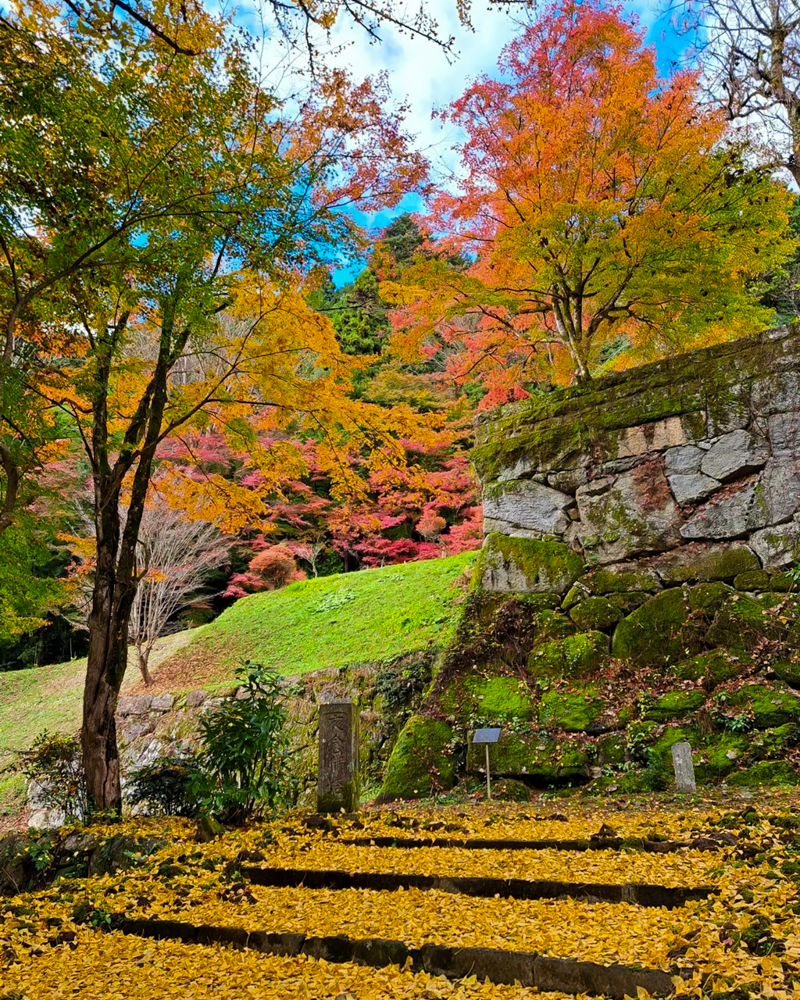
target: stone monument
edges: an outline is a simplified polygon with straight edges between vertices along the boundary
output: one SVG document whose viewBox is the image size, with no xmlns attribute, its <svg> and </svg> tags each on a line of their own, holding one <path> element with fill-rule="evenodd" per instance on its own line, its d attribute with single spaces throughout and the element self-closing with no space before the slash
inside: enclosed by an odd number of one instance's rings
<svg viewBox="0 0 800 1000">
<path fill-rule="evenodd" d="M 696 785 L 693 766 L 691 745 L 687 742 L 680 742 L 673 745 L 672 754 L 676 786 L 676 792 L 694 794 L 696 790 Z"/>
<path fill-rule="evenodd" d="M 348 701 L 336 701 L 319 705 L 318 813 L 350 812 L 357 812 L 360 792 L 359 773 L 359 713 L 356 705 Z"/>
</svg>

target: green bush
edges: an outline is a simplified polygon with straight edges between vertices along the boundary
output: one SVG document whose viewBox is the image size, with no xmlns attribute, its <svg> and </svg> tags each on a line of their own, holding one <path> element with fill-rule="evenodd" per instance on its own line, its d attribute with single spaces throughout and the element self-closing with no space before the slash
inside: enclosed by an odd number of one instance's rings
<svg viewBox="0 0 800 1000">
<path fill-rule="evenodd" d="M 149 814 L 172 816 L 193 817 L 197 815 L 200 805 L 192 793 L 197 780 L 199 764 L 196 754 L 185 752 L 175 756 L 160 756 L 151 764 L 134 770 L 128 774 L 127 796 L 131 806 L 145 805 Z"/>
<path fill-rule="evenodd" d="M 190 783 L 190 788 L 204 811 L 219 817 L 225 823 L 241 823 L 254 816 L 261 817 L 293 802 L 295 790 L 289 771 L 288 734 L 286 726 L 286 710 L 283 704 L 280 675 L 257 663 L 246 661 L 235 674 L 247 693 L 246 697 L 226 701 L 213 712 L 201 719 L 201 744 L 198 756 L 199 768 Z"/>
<path fill-rule="evenodd" d="M 35 738 L 31 748 L 15 753 L 10 769 L 22 774 L 30 782 L 34 782 L 39 786 L 41 799 L 47 807 L 60 810 L 64 815 L 65 821 L 74 820 L 85 822 L 88 817 L 88 796 L 83 766 L 80 742 L 76 737 L 50 733 L 46 729 Z"/>
</svg>

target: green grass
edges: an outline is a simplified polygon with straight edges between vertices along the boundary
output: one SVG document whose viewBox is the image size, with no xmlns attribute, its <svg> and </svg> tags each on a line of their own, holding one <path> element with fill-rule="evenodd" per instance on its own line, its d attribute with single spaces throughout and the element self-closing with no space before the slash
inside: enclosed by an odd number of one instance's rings
<svg viewBox="0 0 800 1000">
<path fill-rule="evenodd" d="M 452 637 L 460 603 L 464 596 L 463 581 L 474 561 L 475 552 L 456 556 L 298 582 L 281 590 L 243 598 L 213 622 L 196 630 L 162 639 L 150 662 L 154 678 L 153 690 L 175 692 L 203 687 L 210 688 L 232 684 L 234 669 L 245 659 L 257 660 L 285 674 L 299 674 L 314 670 L 390 659 L 434 645 L 444 645 Z M 40 731 L 75 732 L 79 729 L 85 660 L 0 674 L 0 816 L 19 812 L 24 789 L 19 778 L 1 773 L 9 752 L 29 746 Z M 124 689 L 141 688 L 132 656 Z"/>
<path fill-rule="evenodd" d="M 464 590 L 458 583 L 473 564 L 475 552 L 455 556 L 297 582 L 283 589 L 241 599 L 211 624 L 195 631 L 189 644 L 160 670 L 155 680 L 161 688 L 169 678 L 171 690 L 230 681 L 233 669 L 245 659 L 256 660 L 284 674 L 300 674 L 317 669 L 388 660 L 399 655 L 450 641 Z"/>
</svg>

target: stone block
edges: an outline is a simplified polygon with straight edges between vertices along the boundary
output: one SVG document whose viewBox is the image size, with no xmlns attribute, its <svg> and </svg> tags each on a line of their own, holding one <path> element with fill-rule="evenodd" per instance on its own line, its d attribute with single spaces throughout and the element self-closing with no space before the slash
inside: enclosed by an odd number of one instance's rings
<svg viewBox="0 0 800 1000">
<path fill-rule="evenodd" d="M 758 557 L 745 542 L 734 541 L 729 543 L 704 544 L 693 543 L 654 558 L 650 562 L 650 566 L 666 586 L 693 581 L 731 580 L 740 573 L 761 568 Z"/>
<path fill-rule="evenodd" d="M 132 695 L 120 698 L 117 707 L 117 714 L 121 716 L 136 715 L 146 714 L 151 708 L 153 697 L 149 695 Z"/>
<path fill-rule="evenodd" d="M 669 484 L 676 502 L 680 504 L 691 503 L 703 499 L 708 496 L 720 487 L 720 481 L 699 473 L 690 474 L 675 474 L 668 477 Z"/>
<path fill-rule="evenodd" d="M 800 458 L 800 410 L 795 409 L 787 412 L 775 414 L 769 418 L 768 424 L 771 448 L 773 456 L 782 457 Z"/>
<path fill-rule="evenodd" d="M 667 475 L 688 475 L 699 473 L 701 465 L 705 452 L 696 446 L 687 445 L 668 449 L 664 455 L 664 467 Z"/>
<path fill-rule="evenodd" d="M 580 533 L 584 545 L 602 563 L 618 562 L 637 554 L 665 551 L 681 543 L 679 529 L 683 519 L 672 495 L 660 461 L 650 461 L 613 479 L 607 478 L 577 489 L 576 498 L 581 517 Z"/>
<path fill-rule="evenodd" d="M 757 438 L 748 430 L 740 429 L 724 435 L 715 442 L 709 451 L 705 453 L 701 463 L 701 471 L 705 475 L 722 482 L 748 474 L 761 468 L 767 460 L 769 453 L 766 441 L 762 438 Z"/>
<path fill-rule="evenodd" d="M 201 689 L 189 692 L 186 696 L 186 706 L 190 708 L 198 707 L 206 701 L 207 693 Z"/>
<path fill-rule="evenodd" d="M 175 701 L 174 696 L 168 693 L 163 693 L 152 697 L 151 710 L 161 712 L 168 712 L 172 710 Z"/>
<path fill-rule="evenodd" d="M 541 593 L 564 595 L 583 572 L 584 566 L 582 557 L 560 542 L 510 537 L 493 532 L 486 538 L 473 574 L 473 583 L 481 586 L 490 591 L 503 592 Z"/>
<path fill-rule="evenodd" d="M 780 567 L 787 566 L 800 557 L 800 526 L 794 519 L 792 522 L 772 527 L 768 527 L 753 533 L 750 537 L 750 543 L 765 567 Z"/>
<path fill-rule="evenodd" d="M 483 497 L 484 531 L 500 531 L 511 536 L 519 530 L 537 535 L 563 534 L 571 524 L 565 510 L 574 505 L 574 499 L 568 495 L 531 480 L 517 480 L 507 483 L 495 483 L 485 489 Z"/>
</svg>

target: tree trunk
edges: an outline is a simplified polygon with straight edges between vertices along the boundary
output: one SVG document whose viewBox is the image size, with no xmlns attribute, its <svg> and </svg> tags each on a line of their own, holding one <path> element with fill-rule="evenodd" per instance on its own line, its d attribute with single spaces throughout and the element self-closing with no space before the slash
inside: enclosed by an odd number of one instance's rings
<svg viewBox="0 0 800 1000">
<path fill-rule="evenodd" d="M 148 686 L 152 683 L 152 678 L 149 669 L 149 662 L 150 648 L 139 647 L 138 650 L 138 660 L 140 672 L 145 685 Z"/>
</svg>

